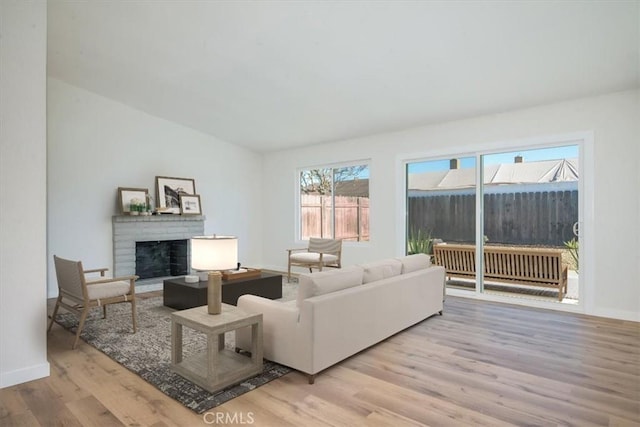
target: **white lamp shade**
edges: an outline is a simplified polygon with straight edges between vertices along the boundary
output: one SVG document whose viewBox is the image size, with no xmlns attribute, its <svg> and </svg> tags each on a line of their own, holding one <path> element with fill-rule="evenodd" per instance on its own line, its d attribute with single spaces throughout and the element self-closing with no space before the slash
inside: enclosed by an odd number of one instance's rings
<svg viewBox="0 0 640 427">
<path fill-rule="evenodd" d="M 225 270 L 237 268 L 238 256 L 238 246 L 237 237 L 233 236 L 198 236 L 191 238 L 191 267 L 195 270 L 207 271 L 218 270 Z"/>
</svg>

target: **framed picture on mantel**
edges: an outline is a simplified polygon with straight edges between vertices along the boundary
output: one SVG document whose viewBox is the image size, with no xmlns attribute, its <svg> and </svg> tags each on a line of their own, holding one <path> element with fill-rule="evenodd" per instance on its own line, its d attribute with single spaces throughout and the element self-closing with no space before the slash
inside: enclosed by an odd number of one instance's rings
<svg viewBox="0 0 640 427">
<path fill-rule="evenodd" d="M 181 214 L 186 215 L 201 215 L 202 213 L 200 199 L 200 195 L 180 195 Z"/>
<path fill-rule="evenodd" d="M 187 195 L 196 195 L 194 179 L 158 176 L 156 178 L 157 202 L 157 210 L 161 213 L 167 213 L 180 214 L 181 210 L 180 197 Z"/>
<path fill-rule="evenodd" d="M 132 211 L 131 206 L 133 205 L 138 206 L 144 204 L 146 207 L 147 201 L 148 189 L 144 188 L 132 188 L 118 187 L 118 198 L 122 215 L 123 214 L 130 214 Z"/>
</svg>

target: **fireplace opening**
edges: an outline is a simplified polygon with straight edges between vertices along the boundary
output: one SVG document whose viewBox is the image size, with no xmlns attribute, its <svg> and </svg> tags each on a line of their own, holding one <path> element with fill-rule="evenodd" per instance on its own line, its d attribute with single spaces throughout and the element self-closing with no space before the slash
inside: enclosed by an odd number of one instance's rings
<svg viewBox="0 0 640 427">
<path fill-rule="evenodd" d="M 188 240 L 168 240 L 166 241 L 152 241 L 136 242 L 136 263 L 135 274 L 141 279 L 154 278 L 172 276 L 179 276 L 188 274 Z"/>
</svg>

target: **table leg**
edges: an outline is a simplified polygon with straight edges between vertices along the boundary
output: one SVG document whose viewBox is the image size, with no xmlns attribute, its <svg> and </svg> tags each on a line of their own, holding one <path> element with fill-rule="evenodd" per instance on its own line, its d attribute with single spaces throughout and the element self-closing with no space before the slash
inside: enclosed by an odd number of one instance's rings
<svg viewBox="0 0 640 427">
<path fill-rule="evenodd" d="M 257 322 L 251 325 L 251 333 L 252 337 L 251 344 L 252 362 L 257 366 L 262 367 L 263 359 L 263 350 L 262 346 L 263 334 L 263 327 L 262 322 Z"/>
<path fill-rule="evenodd" d="M 179 364 L 182 360 L 182 349 L 183 345 L 182 334 L 182 325 L 172 320 L 172 324 L 171 329 L 172 329 L 171 338 L 171 360 L 172 364 Z"/>
<path fill-rule="evenodd" d="M 215 384 L 217 381 L 217 371 L 216 366 L 218 365 L 219 341 L 219 334 L 215 334 L 207 333 L 207 379 L 209 384 Z"/>
</svg>

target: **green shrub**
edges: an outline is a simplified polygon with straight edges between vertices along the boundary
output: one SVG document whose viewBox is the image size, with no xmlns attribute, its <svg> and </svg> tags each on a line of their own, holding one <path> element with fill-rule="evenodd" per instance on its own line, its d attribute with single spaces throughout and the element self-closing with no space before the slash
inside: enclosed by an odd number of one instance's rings
<svg viewBox="0 0 640 427">
<path fill-rule="evenodd" d="M 431 235 L 430 231 L 424 231 L 420 229 L 416 230 L 411 230 L 408 240 L 408 254 L 412 254 L 423 253 L 429 255 L 433 254 L 433 239 Z"/>
<path fill-rule="evenodd" d="M 569 241 L 564 242 L 564 244 L 572 258 L 575 264 L 575 271 L 578 272 L 579 266 L 579 242 L 575 239 L 577 238 L 573 238 Z"/>
</svg>

